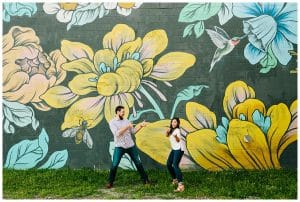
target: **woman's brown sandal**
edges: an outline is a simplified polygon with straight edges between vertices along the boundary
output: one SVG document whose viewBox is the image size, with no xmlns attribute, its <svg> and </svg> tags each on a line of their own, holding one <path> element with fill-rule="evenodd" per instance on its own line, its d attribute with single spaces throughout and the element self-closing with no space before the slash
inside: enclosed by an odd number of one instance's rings
<svg viewBox="0 0 300 202">
<path fill-rule="evenodd" d="M 174 185 L 178 185 L 178 180 L 177 179 L 173 179 L 172 184 Z"/>
<path fill-rule="evenodd" d="M 184 185 L 181 183 L 179 183 L 177 189 L 173 191 L 176 192 L 183 192 L 184 190 Z"/>
</svg>

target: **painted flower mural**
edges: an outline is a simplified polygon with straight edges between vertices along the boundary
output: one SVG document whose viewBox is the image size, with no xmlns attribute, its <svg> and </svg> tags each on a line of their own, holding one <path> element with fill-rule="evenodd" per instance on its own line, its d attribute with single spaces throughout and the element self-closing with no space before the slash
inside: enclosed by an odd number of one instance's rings
<svg viewBox="0 0 300 202">
<path fill-rule="evenodd" d="M 40 99 L 40 96 L 46 92 L 51 87 L 59 84 L 66 78 L 66 72 L 60 67 L 66 60 L 61 53 L 61 51 L 57 50 L 52 51 L 49 55 L 45 53 L 40 45 L 40 40 L 33 29 L 27 27 L 13 26 L 8 33 L 3 36 L 3 99 L 13 102 L 18 102 L 23 104 L 32 103 L 38 110 L 46 111 L 50 109 L 48 105 Z"/>
<path fill-rule="evenodd" d="M 58 21 L 63 23 L 67 23 L 67 30 L 70 30 L 71 27 L 75 25 L 78 26 L 94 22 L 98 18 L 102 18 L 107 15 L 108 15 L 111 10 L 116 10 L 120 14 L 126 16 L 131 15 L 132 9 L 136 9 L 140 7 L 142 3 L 135 2 L 131 3 L 121 2 L 119 3 L 115 2 L 111 2 L 89 3 L 78 2 L 76 3 L 44 3 L 43 6 L 44 11 L 48 14 L 55 14 Z"/>
<path fill-rule="evenodd" d="M 297 44 L 297 3 L 275 3 L 270 3 L 189 3 L 180 11 L 178 22 L 193 23 L 186 26 L 183 33 L 183 37 L 191 36 L 194 30 L 197 39 L 203 34 L 205 29 L 204 22 L 213 16 L 218 14 L 220 24 L 222 25 L 228 22 L 233 16 L 244 19 L 243 22 L 243 31 L 245 35 L 237 38 L 242 39 L 247 36 L 249 41 L 244 50 L 244 57 L 253 65 L 259 63 L 262 67 L 259 73 L 268 73 L 271 69 L 276 67 L 278 60 L 282 65 L 286 65 L 291 59 L 289 51 L 294 50 L 293 44 Z M 223 44 L 215 42 L 228 38 L 226 33 L 220 29 L 216 33 L 220 36 L 213 36 L 208 32 L 214 44 Z M 213 61 L 218 55 L 214 54 Z"/>
<path fill-rule="evenodd" d="M 186 142 L 188 152 L 195 162 L 205 169 L 215 171 L 229 169 L 260 169 L 281 168 L 279 160 L 284 150 L 293 142 L 297 140 L 297 100 L 294 101 L 289 108 L 283 102 L 272 106 L 267 110 L 263 102 L 255 97 L 255 93 L 253 89 L 245 83 L 241 81 L 236 81 L 227 86 L 223 101 L 223 105 L 227 118 L 222 117 L 222 124 L 218 126 L 217 123 L 216 115 L 203 105 L 193 102 L 188 102 L 186 106 L 186 112 L 187 120 L 182 120 L 182 127 L 187 131 Z M 164 148 L 163 150 L 169 150 L 167 139 L 163 134 L 170 120 L 162 120 L 151 124 L 148 129 L 143 129 L 136 135 L 138 147 L 152 158 L 157 161 L 164 164 L 167 158 L 166 152 L 162 154 L 155 151 L 155 149 Z M 155 146 L 150 144 L 154 140 L 146 140 L 150 129 L 153 135 L 156 139 Z"/>
<path fill-rule="evenodd" d="M 248 35 L 249 43 L 245 46 L 244 55 L 251 64 L 255 64 L 272 54 L 281 64 L 286 65 L 290 61 L 291 57 L 288 50 L 293 50 L 293 44 L 297 44 L 297 3 L 266 3 L 262 4 L 258 3 L 242 3 L 233 5 L 233 14 L 237 17 L 245 19 L 243 22 L 243 32 Z"/>
<path fill-rule="evenodd" d="M 163 81 L 170 81 L 179 78 L 186 70 L 194 65 L 195 61 L 195 57 L 191 54 L 183 52 L 171 52 L 164 55 L 159 58 L 156 64 L 154 64 L 154 58 L 165 50 L 168 44 L 168 38 L 165 30 L 154 30 L 149 32 L 142 38 L 136 37 L 133 29 L 127 25 L 123 24 L 118 24 L 108 33 L 103 37 L 103 49 L 94 52 L 88 45 L 78 42 L 72 42 L 64 39 L 61 44 L 61 50 L 63 54 L 69 61 L 62 66 L 64 70 L 78 73 L 69 83 L 68 87 L 62 86 L 56 86 L 48 90 L 41 98 L 52 107 L 59 108 L 63 108 L 72 105 L 65 114 L 64 122 L 61 127 L 62 131 L 68 128 L 79 127 L 83 121 L 87 121 L 87 128 L 94 128 L 104 117 L 109 122 L 114 116 L 115 106 L 124 105 L 126 113 L 124 117 L 128 117 L 129 109 L 134 108 L 135 100 L 141 108 L 143 106 L 140 93 L 144 95 L 157 111 L 158 114 L 163 117 L 158 105 L 144 87 L 147 86 L 156 92 L 161 99 L 166 99 L 163 95 L 148 78 Z M 78 97 L 82 98 L 72 104 Z"/>
</svg>

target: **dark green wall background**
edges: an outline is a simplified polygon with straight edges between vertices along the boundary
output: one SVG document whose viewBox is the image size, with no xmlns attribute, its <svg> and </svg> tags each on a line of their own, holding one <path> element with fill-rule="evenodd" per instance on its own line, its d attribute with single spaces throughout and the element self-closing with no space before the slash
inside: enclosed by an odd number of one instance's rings
<svg viewBox="0 0 300 202">
<path fill-rule="evenodd" d="M 101 49 L 103 36 L 117 24 L 123 23 L 128 25 L 136 31 L 136 36 L 142 37 L 148 32 L 155 29 L 163 29 L 167 32 L 169 41 L 167 48 L 161 55 L 171 51 L 181 51 L 193 54 L 196 58 L 196 64 L 185 72 L 179 79 L 171 82 L 173 86 L 172 90 L 162 83 L 155 80 L 152 81 L 157 84 L 168 99 L 168 102 L 158 101 L 165 116 L 169 116 L 177 93 L 189 85 L 208 85 L 209 89 L 204 89 L 202 93 L 190 100 L 203 104 L 216 114 L 219 123 L 221 116 L 225 116 L 222 103 L 225 89 L 227 85 L 236 80 L 243 80 L 255 90 L 257 98 L 264 101 L 267 108 L 274 104 L 281 102 L 285 103 L 289 106 L 297 97 L 297 74 L 291 74 L 290 70 L 297 68 L 296 58 L 292 58 L 287 66 L 279 65 L 266 74 L 259 73 L 258 65 L 252 65 L 245 59 L 243 51 L 248 40 L 244 40 L 228 55 L 221 60 L 211 73 L 209 73 L 209 66 L 216 47 L 205 32 L 198 40 L 194 35 L 187 38 L 182 38 L 183 30 L 187 24 L 178 22 L 179 13 L 186 4 L 180 3 L 145 3 L 138 9 L 132 11 L 131 15 L 125 17 L 118 14 L 115 9 L 108 15 L 91 23 L 81 26 L 73 26 L 68 32 L 65 24 L 58 22 L 54 15 L 45 14 L 39 2 L 37 13 L 31 17 L 12 17 L 9 23 L 3 21 L 3 34 L 7 33 L 12 26 L 19 26 L 30 27 L 36 31 L 36 35 L 40 38 L 41 45 L 47 54 L 56 49 L 60 49 L 60 42 L 64 39 L 81 42 L 87 44 L 95 50 Z M 49 135 L 49 151 L 45 159 L 54 151 L 68 149 L 69 155 L 67 165 L 73 168 L 86 167 L 95 167 L 105 169 L 110 168 L 111 158 L 109 151 L 109 142 L 114 139 L 105 120 L 89 131 L 93 138 L 94 144 L 92 149 L 88 149 L 85 144 L 76 145 L 73 138 L 61 138 L 60 126 L 63 121 L 66 109 L 53 109 L 45 113 L 35 109 L 36 117 L 40 122 L 38 130 L 34 131 L 31 126 L 23 128 L 16 128 L 15 134 L 3 134 L 3 163 L 11 146 L 24 139 L 35 139 L 43 126 Z M 211 29 L 216 25 L 221 27 L 231 36 L 242 36 L 242 20 L 234 17 L 223 26 L 219 24 L 218 17 L 214 16 L 205 22 L 205 27 Z M 286 149 L 281 158 L 282 167 L 297 168 L 297 141 Z M 142 161 L 147 168 L 164 168 L 140 151 Z M 185 119 L 185 103 L 180 103 L 175 115 Z M 140 120 L 156 121 L 158 116 L 154 114 L 143 114 Z M 69 73 L 63 84 L 67 83 L 73 75 Z M 151 105 L 145 100 L 145 108 Z M 154 62 L 160 57 L 157 56 Z"/>
</svg>

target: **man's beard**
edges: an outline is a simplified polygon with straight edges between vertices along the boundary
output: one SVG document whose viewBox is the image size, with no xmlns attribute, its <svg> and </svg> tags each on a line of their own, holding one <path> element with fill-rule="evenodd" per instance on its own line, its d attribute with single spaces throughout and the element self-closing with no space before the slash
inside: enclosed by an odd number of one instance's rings
<svg viewBox="0 0 300 202">
<path fill-rule="evenodd" d="M 120 116 L 119 114 L 119 119 L 122 120 L 123 120 L 123 116 Z"/>
</svg>

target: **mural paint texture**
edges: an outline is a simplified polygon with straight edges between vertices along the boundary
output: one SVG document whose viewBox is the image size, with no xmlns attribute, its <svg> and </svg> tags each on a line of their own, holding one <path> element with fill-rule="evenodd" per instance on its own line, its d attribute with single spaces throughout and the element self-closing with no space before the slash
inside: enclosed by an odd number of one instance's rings
<svg viewBox="0 0 300 202">
<path fill-rule="evenodd" d="M 113 137 L 107 124 L 114 116 L 116 106 L 123 105 L 126 112 L 125 116 L 135 124 L 145 120 L 151 123 L 135 135 L 135 140 L 146 168 L 154 168 L 165 169 L 167 157 L 171 149 L 169 141 L 165 134 L 171 118 L 175 116 L 180 117 L 184 144 L 184 154 L 180 166 L 185 169 L 204 169 L 212 171 L 236 169 L 262 170 L 266 169 L 297 168 L 297 3 L 116 3 L 110 2 L 100 3 L 3 3 L 3 59 L 2 63 L 3 89 L 3 164 L 5 168 L 16 169 L 56 169 L 64 167 L 77 168 L 87 167 L 107 170 L 110 166 L 114 147 Z M 136 169 L 129 156 L 124 155 L 119 166 L 124 169 Z"/>
</svg>

